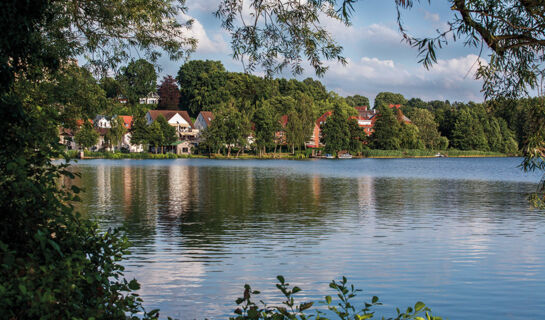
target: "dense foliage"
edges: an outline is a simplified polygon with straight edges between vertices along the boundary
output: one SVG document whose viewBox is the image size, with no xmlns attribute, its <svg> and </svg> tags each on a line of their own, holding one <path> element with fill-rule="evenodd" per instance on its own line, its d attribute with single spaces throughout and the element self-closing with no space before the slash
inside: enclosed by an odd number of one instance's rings
<svg viewBox="0 0 545 320">
<path fill-rule="evenodd" d="M 70 182 L 74 176 L 65 165 L 51 159 L 66 157 L 62 147 L 58 142 L 58 125 L 82 113 L 77 108 L 93 110 L 96 106 L 103 108 L 101 97 L 105 97 L 105 92 L 87 72 L 76 67 L 72 59 L 79 54 L 97 54 L 89 59 L 102 57 L 100 67 L 113 65 L 128 56 L 127 47 L 138 44 L 151 60 L 158 57 L 157 45 L 174 58 L 188 51 L 182 47 L 190 40 L 182 34 L 183 27 L 174 19 L 180 8 L 169 1 L 142 2 L 138 1 L 30 1 L 8 0 L 0 2 L 1 19 L 0 52 L 0 121 L 5 132 L 0 136 L 0 281 L 0 309 L 3 317 L 10 319 L 115 319 L 137 318 L 157 318 L 157 311 L 143 312 L 140 298 L 132 291 L 138 289 L 137 281 L 127 281 L 123 276 L 123 267 L 118 263 L 129 248 L 126 238 L 117 230 L 101 231 L 95 223 L 79 216 L 70 203 L 76 201 L 79 189 Z"/>
</svg>

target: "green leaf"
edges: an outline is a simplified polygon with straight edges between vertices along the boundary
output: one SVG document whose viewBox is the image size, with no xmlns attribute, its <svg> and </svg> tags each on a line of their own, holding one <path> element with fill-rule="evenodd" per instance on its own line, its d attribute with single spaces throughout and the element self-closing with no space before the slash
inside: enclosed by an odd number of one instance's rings
<svg viewBox="0 0 545 320">
<path fill-rule="evenodd" d="M 285 283 L 285 280 L 283 276 L 282 275 L 278 275 L 277 278 L 280 283 L 283 284 Z"/>
<path fill-rule="evenodd" d="M 303 311 L 309 309 L 311 306 L 312 308 L 313 302 L 308 302 L 306 303 L 302 303 L 299 307 L 299 311 Z"/>
<path fill-rule="evenodd" d="M 331 296 L 327 295 L 329 296 L 325 296 L 325 300 L 327 304 L 331 304 L 332 300 Z"/>
<path fill-rule="evenodd" d="M 415 308 L 415 312 L 418 312 L 424 308 L 425 308 L 425 304 L 423 302 L 419 301 L 415 304 L 414 310 Z"/>
<path fill-rule="evenodd" d="M 138 283 L 136 279 L 132 279 L 128 284 L 129 289 L 134 290 L 139 290 L 140 288 L 140 284 Z"/>
</svg>

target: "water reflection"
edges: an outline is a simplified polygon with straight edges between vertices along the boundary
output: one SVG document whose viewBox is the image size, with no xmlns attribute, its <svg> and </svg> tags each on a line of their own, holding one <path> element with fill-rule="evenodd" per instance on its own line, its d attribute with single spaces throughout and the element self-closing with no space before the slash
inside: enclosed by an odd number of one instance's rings
<svg viewBox="0 0 545 320">
<path fill-rule="evenodd" d="M 123 226 L 134 246 L 126 268 L 143 284 L 142 295 L 150 308 L 160 307 L 165 315 L 186 319 L 224 317 L 231 312 L 244 283 L 251 283 L 270 299 L 278 298 L 273 285 L 276 274 L 284 274 L 292 283 L 312 289 L 301 294 L 310 299 L 318 300 L 328 293 L 327 282 L 343 274 L 348 276 L 369 295 L 378 295 L 389 304 L 382 307 L 391 313 L 393 305 L 410 305 L 416 299 L 424 300 L 438 312 L 452 319 L 480 318 L 485 319 L 510 318 L 514 319 L 535 318 L 545 304 L 545 216 L 541 212 L 529 210 L 526 195 L 535 187 L 531 183 L 515 181 L 509 168 L 514 167 L 511 160 L 494 160 L 494 166 L 450 161 L 451 169 L 438 162 L 393 162 L 404 167 L 406 171 L 429 165 L 434 175 L 400 178 L 388 176 L 393 164 L 373 161 L 343 162 L 340 168 L 332 167 L 332 162 L 290 162 L 290 167 L 276 162 L 183 162 L 128 161 L 124 162 L 84 162 L 75 169 L 83 173 L 78 183 L 87 190 L 79 209 L 86 214 L 99 220 L 103 227 Z M 474 176 L 493 176 L 500 171 L 506 180 L 473 180 Z M 458 179 L 445 178 L 438 172 L 457 170 Z M 524 307 L 512 315 L 509 302 Z M 465 166 L 480 172 L 462 171 Z"/>
</svg>

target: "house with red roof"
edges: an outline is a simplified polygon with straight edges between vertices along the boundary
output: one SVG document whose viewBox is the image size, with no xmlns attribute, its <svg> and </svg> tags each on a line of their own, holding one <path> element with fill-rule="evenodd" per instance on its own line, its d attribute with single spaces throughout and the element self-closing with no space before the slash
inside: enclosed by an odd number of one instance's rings
<svg viewBox="0 0 545 320">
<path fill-rule="evenodd" d="M 314 126 L 313 133 L 309 142 L 306 143 L 307 147 L 314 148 L 318 148 L 324 145 L 320 142 L 322 134 L 321 129 L 322 126 L 326 121 L 333 113 L 333 111 L 327 111 L 315 121 Z"/>
<path fill-rule="evenodd" d="M 376 110 L 369 110 L 367 106 L 359 106 L 355 108 L 358 113 L 358 116 L 351 116 L 350 119 L 355 119 L 357 122 L 360 128 L 363 128 L 368 137 L 369 136 L 371 135 L 373 131 L 373 127 L 375 122 L 377 118 L 376 115 L 377 115 Z"/>
</svg>

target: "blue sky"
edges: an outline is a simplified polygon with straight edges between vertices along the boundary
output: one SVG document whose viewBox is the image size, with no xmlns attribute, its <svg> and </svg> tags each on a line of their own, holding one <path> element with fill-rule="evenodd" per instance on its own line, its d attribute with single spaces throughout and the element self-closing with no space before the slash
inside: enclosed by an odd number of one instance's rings
<svg viewBox="0 0 545 320">
<path fill-rule="evenodd" d="M 387 91 L 402 93 L 406 98 L 419 97 L 425 100 L 482 101 L 481 82 L 473 79 L 480 49 L 464 47 L 462 42 L 452 43 L 438 52 L 439 63 L 429 70 L 418 64 L 417 50 L 402 42 L 397 26 L 394 0 L 361 0 L 354 6 L 353 25 L 348 27 L 330 20 L 321 21 L 344 48 L 344 56 L 350 61 L 346 67 L 332 62 L 326 75 L 319 79 L 328 89 L 336 92 L 343 96 L 357 94 L 366 95 L 372 102 L 378 92 Z M 196 52 L 192 54 L 191 59 L 205 59 L 220 60 L 229 71 L 243 71 L 241 63 L 232 59 L 228 33 L 221 29 L 220 22 L 212 15 L 218 4 L 218 0 L 187 0 L 188 15 L 196 20 L 191 33 L 200 42 Z M 418 36 L 433 36 L 436 29 L 446 29 L 446 22 L 454 16 L 446 1 L 433 1 L 429 4 L 423 1 L 409 10 L 404 10 L 403 20 L 410 34 Z M 159 62 L 162 68 L 161 75 L 176 75 L 182 61 L 173 62 L 163 57 Z M 310 68 L 306 68 L 304 74 L 296 77 L 298 79 L 309 77 L 317 78 Z M 295 77 L 287 72 L 280 77 L 290 78 Z M 484 52 L 482 57 L 486 59 L 488 52 Z"/>
</svg>

